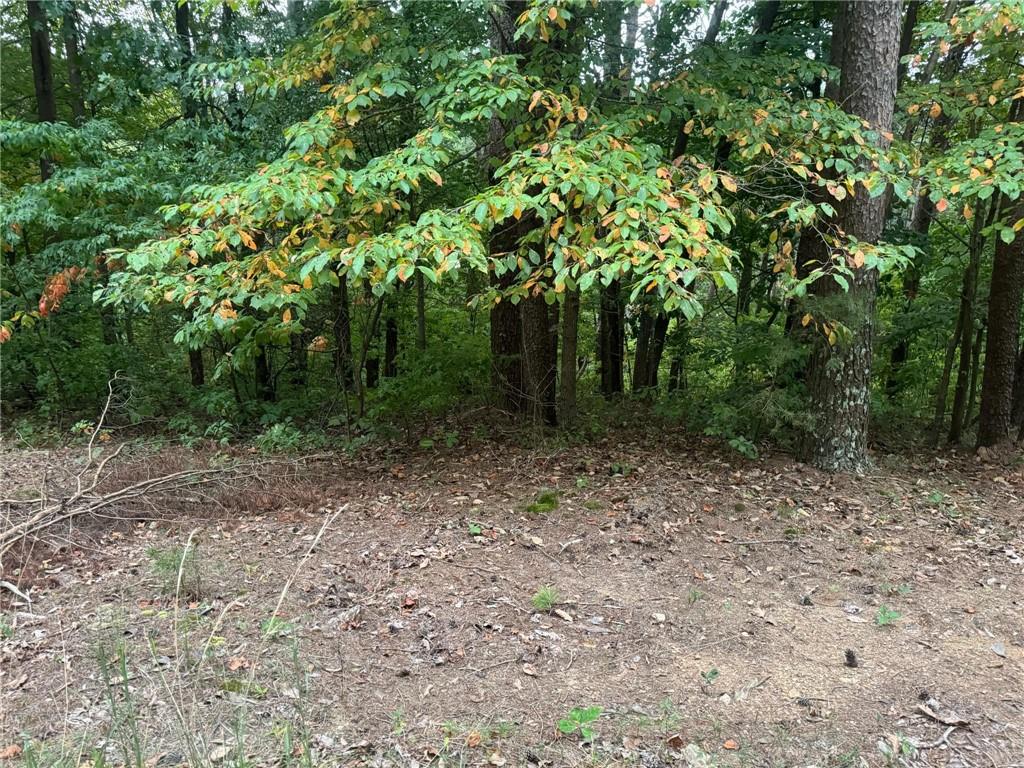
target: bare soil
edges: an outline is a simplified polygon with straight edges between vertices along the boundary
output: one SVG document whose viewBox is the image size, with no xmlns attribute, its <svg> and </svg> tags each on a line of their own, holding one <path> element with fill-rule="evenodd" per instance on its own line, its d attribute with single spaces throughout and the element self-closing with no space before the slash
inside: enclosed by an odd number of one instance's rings
<svg viewBox="0 0 1024 768">
<path fill-rule="evenodd" d="M 1024 475 L 1019 458 L 983 461 L 972 457 L 879 458 L 880 469 L 866 476 L 826 476 L 783 457 L 748 462 L 698 442 L 663 444 L 625 438 L 585 447 L 528 449 L 488 444 L 461 449 L 328 457 L 258 486 L 184 498 L 168 511 L 143 505 L 117 520 L 91 521 L 51 535 L 0 575 L 31 596 L 31 605 L 6 592 L 0 648 L 0 752 L 11 764 L 60 765 L 370 766 L 481 765 L 614 766 L 1024 766 Z M 54 456 L 4 452 L 4 490 L 31 485 Z M 587 736 L 557 730 L 574 708 L 601 708 Z M 160 573 L 156 560 L 189 543 L 198 565 Z M 135 461 L 149 471 L 196 458 L 167 450 Z M 558 593 L 552 610 L 536 611 L 531 598 L 545 585 Z"/>
</svg>

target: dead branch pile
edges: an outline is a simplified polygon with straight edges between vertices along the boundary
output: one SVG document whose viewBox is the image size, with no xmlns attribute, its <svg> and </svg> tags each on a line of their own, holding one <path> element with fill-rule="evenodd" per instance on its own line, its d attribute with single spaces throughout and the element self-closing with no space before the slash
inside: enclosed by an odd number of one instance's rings
<svg viewBox="0 0 1024 768">
<path fill-rule="evenodd" d="M 236 493 L 262 483 L 270 470 L 276 475 L 295 473 L 302 460 L 291 461 L 256 457 L 223 465 L 191 467 L 158 474 L 147 467 L 146 476 L 141 478 L 128 467 L 128 472 L 115 472 L 115 464 L 126 444 L 98 448 L 96 444 L 103 434 L 103 426 L 113 399 L 115 378 L 111 380 L 107 402 L 88 440 L 82 468 L 58 489 L 48 489 L 45 482 L 34 497 L 24 499 L 0 498 L 0 574 L 4 567 L 4 556 L 21 541 L 37 536 L 56 526 L 87 516 L 118 516 L 139 517 L 139 507 L 145 505 L 157 510 L 173 508 L 176 501 L 217 503 L 215 497 L 198 492 L 201 486 L 219 486 L 231 489 Z"/>
</svg>

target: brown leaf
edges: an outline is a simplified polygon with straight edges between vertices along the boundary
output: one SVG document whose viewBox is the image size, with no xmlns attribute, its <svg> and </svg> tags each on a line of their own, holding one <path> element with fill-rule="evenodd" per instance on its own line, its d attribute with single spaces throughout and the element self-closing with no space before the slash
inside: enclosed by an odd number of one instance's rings
<svg viewBox="0 0 1024 768">
<path fill-rule="evenodd" d="M 739 743 L 733 739 L 727 739 L 723 744 L 723 748 L 727 750 L 738 750 L 740 747 Z"/>
<path fill-rule="evenodd" d="M 0 750 L 0 759 L 12 759 L 20 755 L 23 750 L 21 746 L 17 744 L 11 744 Z"/>
</svg>

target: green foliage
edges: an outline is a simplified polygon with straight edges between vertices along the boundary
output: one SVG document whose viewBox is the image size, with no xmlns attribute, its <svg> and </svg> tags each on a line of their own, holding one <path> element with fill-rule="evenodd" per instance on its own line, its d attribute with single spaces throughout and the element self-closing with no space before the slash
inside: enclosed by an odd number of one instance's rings
<svg viewBox="0 0 1024 768">
<path fill-rule="evenodd" d="M 199 599 L 202 595 L 202 563 L 197 545 L 190 542 L 186 547 L 154 548 L 147 549 L 147 555 L 150 560 L 153 572 L 159 581 L 163 593 L 170 596 L 181 596 L 187 599 Z"/>
<path fill-rule="evenodd" d="M 560 602 L 561 597 L 555 588 L 545 585 L 540 588 L 531 598 L 531 602 L 535 610 L 539 612 L 549 612 Z"/>
<path fill-rule="evenodd" d="M 563 718 L 558 721 L 557 725 L 559 732 L 565 735 L 571 735 L 578 734 L 581 740 L 585 742 L 591 742 L 595 737 L 595 732 L 592 726 L 602 714 L 602 708 L 597 705 L 585 708 L 574 708 Z"/>
<path fill-rule="evenodd" d="M 875 624 L 880 627 L 892 625 L 902 618 L 902 614 L 882 603 L 879 607 L 875 617 Z"/>
<path fill-rule="evenodd" d="M 539 492 L 534 501 L 527 505 L 526 511 L 531 514 L 545 514 L 556 510 L 559 506 L 559 494 L 557 490 L 550 489 L 546 489 Z"/>
<path fill-rule="evenodd" d="M 262 635 L 264 639 L 278 639 L 289 635 L 293 633 L 296 625 L 276 615 L 262 621 L 260 625 Z"/>
</svg>

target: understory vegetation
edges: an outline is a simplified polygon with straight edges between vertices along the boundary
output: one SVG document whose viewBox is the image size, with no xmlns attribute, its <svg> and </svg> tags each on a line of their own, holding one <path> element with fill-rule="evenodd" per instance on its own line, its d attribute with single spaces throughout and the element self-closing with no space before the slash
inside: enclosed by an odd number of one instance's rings
<svg viewBox="0 0 1024 768">
<path fill-rule="evenodd" d="M 116 395 L 107 426 L 163 433 L 190 445 L 248 440 L 267 453 L 358 446 L 381 437 L 433 449 L 502 430 L 505 417 L 591 439 L 624 422 L 709 434 L 749 458 L 774 445 L 826 469 L 863 469 L 870 432 L 887 444 L 996 445 L 1024 429 L 1024 355 L 1020 351 L 1024 153 L 1021 1 L 832 3 L 527 0 L 386 3 L 352 0 L 263 3 L 205 0 L 87 4 L 66 0 L 6 2 L 2 22 L 2 305 L 0 338 L 4 431 L 31 444 L 67 435 Z"/>
</svg>

